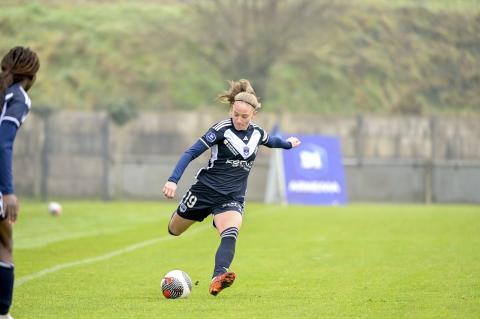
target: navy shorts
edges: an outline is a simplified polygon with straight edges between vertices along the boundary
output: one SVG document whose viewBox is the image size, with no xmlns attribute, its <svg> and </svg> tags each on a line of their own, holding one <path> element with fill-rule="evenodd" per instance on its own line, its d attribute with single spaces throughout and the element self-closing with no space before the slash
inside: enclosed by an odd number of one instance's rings
<svg viewBox="0 0 480 319">
<path fill-rule="evenodd" d="M 211 214 L 215 215 L 227 211 L 236 211 L 243 215 L 244 207 L 244 203 L 233 199 L 230 197 L 217 192 L 211 188 L 197 181 L 187 192 L 182 198 L 176 211 L 178 215 L 186 219 L 198 221 L 202 221 Z"/>
</svg>

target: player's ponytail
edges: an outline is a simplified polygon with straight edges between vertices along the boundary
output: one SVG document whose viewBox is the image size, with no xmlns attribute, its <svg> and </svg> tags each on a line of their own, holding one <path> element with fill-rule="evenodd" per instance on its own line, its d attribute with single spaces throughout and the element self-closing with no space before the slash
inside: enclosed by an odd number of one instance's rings
<svg viewBox="0 0 480 319">
<path fill-rule="evenodd" d="M 219 95 L 217 98 L 220 102 L 225 103 L 232 105 L 236 101 L 235 97 L 240 93 L 244 92 L 250 94 L 256 101 L 257 99 L 256 94 L 252 86 L 248 80 L 244 79 L 241 79 L 237 81 L 229 81 L 230 89 Z M 260 105 L 260 104 L 257 100 L 257 104 Z M 254 99 L 250 99 L 250 101 L 252 100 Z"/>
<path fill-rule="evenodd" d="M 4 71 L 2 66 L 2 71 L 0 74 L 0 112 L 3 111 L 3 107 L 5 94 L 5 90 L 11 85 L 13 84 L 13 75 L 7 70 Z"/>
<path fill-rule="evenodd" d="M 33 80 L 40 67 L 39 59 L 36 53 L 28 48 L 18 46 L 11 49 L 3 58 L 1 62 L 0 85 L 0 111 L 2 111 L 3 107 L 6 89 L 13 84 L 28 79 Z"/>
</svg>

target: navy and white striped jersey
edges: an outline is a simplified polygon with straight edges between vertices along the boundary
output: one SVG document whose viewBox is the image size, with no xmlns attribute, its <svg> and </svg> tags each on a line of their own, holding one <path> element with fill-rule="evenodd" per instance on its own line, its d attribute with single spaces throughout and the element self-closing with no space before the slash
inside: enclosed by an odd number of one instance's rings
<svg viewBox="0 0 480 319">
<path fill-rule="evenodd" d="M 291 143 L 276 137 L 269 136 L 264 129 L 252 123 L 251 122 L 247 130 L 241 131 L 236 130 L 231 118 L 229 118 L 214 125 L 182 156 L 169 180 L 177 183 L 188 163 L 209 148 L 211 149 L 211 156 L 207 166 L 203 168 L 197 173 L 196 178 L 202 183 L 220 193 L 229 196 L 238 201 L 243 202 L 245 197 L 248 177 L 253 165 L 259 146 L 264 145 L 268 147 L 288 149 L 292 147 Z"/>
<path fill-rule="evenodd" d="M 17 83 L 12 85 L 6 89 L 4 96 L 4 101 L 0 115 L 0 194 L 10 194 L 14 193 L 12 170 L 12 166 L 13 146 L 17 131 L 26 118 L 31 106 L 31 100 L 21 85 Z"/>
<path fill-rule="evenodd" d="M 0 117 L 0 126 L 3 121 L 9 121 L 14 123 L 18 129 L 25 120 L 30 110 L 31 106 L 31 101 L 28 95 L 22 86 L 18 83 L 17 83 L 10 86 L 5 92 L 4 104 L 2 110 Z"/>
</svg>

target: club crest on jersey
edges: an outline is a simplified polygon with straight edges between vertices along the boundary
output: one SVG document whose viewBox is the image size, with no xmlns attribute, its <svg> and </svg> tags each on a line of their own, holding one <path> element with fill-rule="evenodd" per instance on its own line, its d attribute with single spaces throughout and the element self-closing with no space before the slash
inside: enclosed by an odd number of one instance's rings
<svg viewBox="0 0 480 319">
<path fill-rule="evenodd" d="M 248 146 L 244 146 L 243 150 L 244 156 L 248 156 L 250 152 L 250 148 Z"/>
<path fill-rule="evenodd" d="M 216 135 L 212 132 L 208 132 L 210 133 L 207 133 L 206 137 L 207 141 L 212 142 L 214 142 L 216 138 Z"/>
</svg>

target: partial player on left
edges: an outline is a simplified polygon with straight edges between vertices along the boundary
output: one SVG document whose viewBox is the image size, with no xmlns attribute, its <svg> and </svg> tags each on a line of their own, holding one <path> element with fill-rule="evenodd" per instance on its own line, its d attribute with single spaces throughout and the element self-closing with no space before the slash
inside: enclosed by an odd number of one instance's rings
<svg viewBox="0 0 480 319">
<path fill-rule="evenodd" d="M 18 131 L 25 120 L 31 108 L 31 101 L 27 92 L 34 84 L 40 65 L 38 55 L 29 48 L 18 46 L 11 49 L 1 60 L 0 87 L 0 185 L 0 319 L 11 319 L 9 312 L 12 301 L 14 281 L 14 276 L 12 228 L 19 212 L 19 203 L 14 191 L 12 171 L 13 155 L 13 146 Z"/>
</svg>

